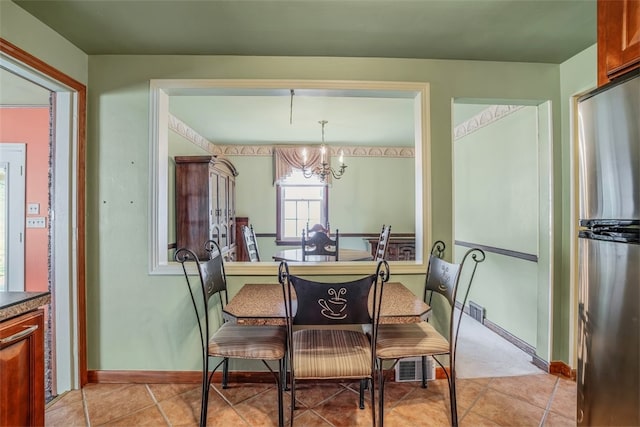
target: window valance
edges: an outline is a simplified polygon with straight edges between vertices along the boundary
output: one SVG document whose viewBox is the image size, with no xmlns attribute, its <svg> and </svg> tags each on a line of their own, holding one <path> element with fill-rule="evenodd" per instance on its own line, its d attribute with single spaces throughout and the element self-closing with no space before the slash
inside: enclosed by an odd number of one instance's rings
<svg viewBox="0 0 640 427">
<path fill-rule="evenodd" d="M 291 175 L 294 169 L 302 169 L 304 160 L 303 155 L 303 149 L 306 149 L 306 164 L 307 168 L 312 169 L 321 165 L 321 154 L 319 145 L 312 146 L 273 146 L 274 172 L 274 185 Z"/>
</svg>

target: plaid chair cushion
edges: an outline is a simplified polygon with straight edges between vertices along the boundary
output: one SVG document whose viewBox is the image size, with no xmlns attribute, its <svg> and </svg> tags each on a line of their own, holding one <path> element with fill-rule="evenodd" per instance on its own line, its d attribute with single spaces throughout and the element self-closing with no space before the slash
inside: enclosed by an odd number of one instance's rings
<svg viewBox="0 0 640 427">
<path fill-rule="evenodd" d="M 285 353 L 286 331 L 285 327 L 279 326 L 258 326 L 240 325 L 229 323 L 224 323 L 215 333 L 209 341 L 208 350 L 210 356 L 251 359 L 274 360 L 278 360 L 284 357 Z"/>
<path fill-rule="evenodd" d="M 294 366 L 295 377 L 299 379 L 361 378 L 371 376 L 372 372 L 372 362 L 370 344 L 367 337 L 362 332 L 350 330 L 324 330 L 305 329 L 294 332 L 293 337 L 293 348 L 295 349 Z"/>
<path fill-rule="evenodd" d="M 387 324 L 379 325 L 378 332 L 378 337 L 376 345 L 376 356 L 381 359 L 390 359 L 430 355 L 445 354 L 449 352 L 449 343 L 429 322 L 418 322 L 420 323 L 400 324 Z"/>
</svg>

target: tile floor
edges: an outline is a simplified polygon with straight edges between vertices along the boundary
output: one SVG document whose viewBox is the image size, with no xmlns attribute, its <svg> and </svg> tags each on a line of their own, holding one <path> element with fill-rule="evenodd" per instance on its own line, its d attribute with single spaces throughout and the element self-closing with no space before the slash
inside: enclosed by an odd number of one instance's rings
<svg viewBox="0 0 640 427">
<path fill-rule="evenodd" d="M 46 426 L 194 426 L 198 424 L 200 393 L 196 384 L 89 384 L 85 388 L 66 393 L 49 403 L 46 410 Z M 460 426 L 575 426 L 575 412 L 576 391 L 575 382 L 548 373 L 520 376 L 462 379 L 458 381 L 458 398 Z M 357 384 L 306 383 L 299 386 L 297 395 L 299 402 L 294 417 L 295 426 L 346 426 L 371 426 L 371 416 L 369 402 L 364 410 L 358 410 Z M 229 389 L 222 390 L 218 384 L 213 385 L 210 391 L 207 426 L 277 426 L 277 406 L 275 384 L 231 384 Z M 450 425 L 448 392 L 446 380 L 430 381 L 427 389 L 421 389 L 417 383 L 389 383 L 385 389 L 385 425 L 389 427 L 442 426 Z M 285 416 L 288 420 L 290 396 L 285 394 Z"/>
<path fill-rule="evenodd" d="M 531 364 L 531 356 L 524 353 L 487 328 L 464 315 L 459 341 L 458 354 L 458 410 L 460 426 L 575 426 L 576 400 L 576 385 L 573 381 L 546 374 Z M 199 387 L 194 384 L 89 384 L 83 389 L 70 392 L 56 398 L 47 405 L 45 420 L 47 426 L 194 426 L 198 425 L 200 396 Z M 303 384 L 298 386 L 298 408 L 295 413 L 295 426 L 349 427 L 371 425 L 370 405 L 359 411 L 356 384 Z M 275 384 L 232 384 L 224 391 L 215 383 L 210 391 L 208 426 L 277 426 L 277 406 Z M 450 426 L 448 389 L 446 379 L 429 382 L 429 388 L 424 390 L 416 383 L 387 383 L 385 390 L 385 427 Z M 288 393 L 285 398 L 286 413 L 287 418 L 290 400 Z"/>
</svg>

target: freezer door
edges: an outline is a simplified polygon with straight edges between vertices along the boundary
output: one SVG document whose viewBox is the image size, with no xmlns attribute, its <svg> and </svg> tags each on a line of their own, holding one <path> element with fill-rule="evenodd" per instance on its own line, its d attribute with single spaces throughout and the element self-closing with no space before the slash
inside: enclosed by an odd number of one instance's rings
<svg viewBox="0 0 640 427">
<path fill-rule="evenodd" d="M 581 219 L 640 219 L 640 74 L 633 78 L 594 94 L 581 98 L 578 105 L 579 119 L 579 191 L 580 201 L 579 214 Z"/>
<path fill-rule="evenodd" d="M 579 238 L 579 323 L 577 382 L 577 421 L 579 426 L 640 426 L 640 266 L 640 245 Z"/>
</svg>

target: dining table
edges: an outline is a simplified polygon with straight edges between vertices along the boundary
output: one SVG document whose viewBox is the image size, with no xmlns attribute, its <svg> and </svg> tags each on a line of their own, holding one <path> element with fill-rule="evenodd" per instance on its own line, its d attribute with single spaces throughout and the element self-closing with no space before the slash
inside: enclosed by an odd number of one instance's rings
<svg viewBox="0 0 640 427">
<path fill-rule="evenodd" d="M 373 259 L 371 254 L 369 251 L 345 248 L 339 248 L 338 253 L 338 261 L 369 261 Z M 296 248 L 294 249 L 287 249 L 278 251 L 272 257 L 274 261 L 303 262 L 302 248 Z M 307 255 L 305 262 L 326 262 L 328 261 L 333 262 L 335 261 L 333 256 L 319 255 Z"/>
<path fill-rule="evenodd" d="M 275 283 L 261 284 L 249 283 L 243 285 L 239 291 L 224 308 L 224 317 L 228 321 L 246 325 L 285 325 L 285 309 L 282 285 Z M 400 282 L 389 282 L 384 284 L 380 318 L 380 323 L 415 323 L 426 319 L 430 313 L 431 307 Z M 295 313 L 295 298 L 291 306 Z M 370 294 L 370 307 L 372 307 L 373 298 Z"/>
</svg>

